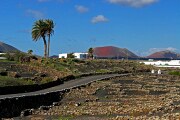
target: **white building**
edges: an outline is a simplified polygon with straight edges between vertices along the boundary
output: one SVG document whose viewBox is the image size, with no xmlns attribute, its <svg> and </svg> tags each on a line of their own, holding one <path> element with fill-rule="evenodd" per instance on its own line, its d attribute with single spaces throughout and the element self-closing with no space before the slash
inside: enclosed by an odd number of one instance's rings
<svg viewBox="0 0 180 120">
<path fill-rule="evenodd" d="M 74 58 L 81 59 L 86 59 L 88 54 L 89 53 L 74 53 L 72 54 L 76 57 Z M 59 58 L 67 58 L 68 53 L 62 53 L 64 54 L 59 54 Z"/>
<path fill-rule="evenodd" d="M 168 61 L 147 61 L 141 62 L 139 63 L 144 63 L 146 65 L 153 65 L 159 67 L 180 67 L 180 60 L 172 60 Z"/>
<path fill-rule="evenodd" d="M 0 56 L 0 60 L 4 60 L 8 58 L 5 57 L 2 57 Z M 0 55 L 2 55 L 7 54 L 5 53 L 0 53 Z"/>
<path fill-rule="evenodd" d="M 7 53 L 1 53 L 0 51 L 0 55 L 3 55 Z"/>
<path fill-rule="evenodd" d="M 75 58 L 82 59 L 86 59 L 88 54 L 89 53 L 75 53 L 74 52 Z"/>
<path fill-rule="evenodd" d="M 59 58 L 67 58 L 67 53 L 62 53 L 64 54 L 59 54 Z"/>
</svg>

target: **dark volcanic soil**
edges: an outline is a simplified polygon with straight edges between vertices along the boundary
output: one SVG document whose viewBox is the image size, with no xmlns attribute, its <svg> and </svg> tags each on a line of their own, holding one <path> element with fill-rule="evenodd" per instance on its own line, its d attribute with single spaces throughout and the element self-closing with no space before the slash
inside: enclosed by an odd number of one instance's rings
<svg viewBox="0 0 180 120">
<path fill-rule="evenodd" d="M 180 119 L 180 81 L 179 77 L 168 76 L 146 75 L 134 75 L 136 76 L 123 77 L 102 81 L 97 81 L 86 87 L 79 88 L 73 89 L 68 93 L 65 94 L 63 100 L 58 102 L 59 104 L 50 108 L 49 110 L 34 110 L 33 115 L 24 118 L 32 120 L 51 119 L 60 119 L 64 120 L 68 119 L 79 120 L 115 120 L 140 119 Z"/>
</svg>

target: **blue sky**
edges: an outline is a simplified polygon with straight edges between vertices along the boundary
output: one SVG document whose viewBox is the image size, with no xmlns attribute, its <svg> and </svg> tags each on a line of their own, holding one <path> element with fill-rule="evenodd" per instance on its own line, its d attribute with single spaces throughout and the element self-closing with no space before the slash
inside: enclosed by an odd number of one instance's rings
<svg viewBox="0 0 180 120">
<path fill-rule="evenodd" d="M 0 9 L 0 29 L 0 41 L 1 41 L 14 46 L 19 49 L 26 52 L 27 50 L 32 49 L 36 55 L 43 55 L 43 42 L 41 39 L 37 42 L 32 41 L 31 34 L 32 25 L 37 20 L 42 19 L 52 19 L 56 23 L 55 32 L 51 39 L 51 55 L 55 55 L 66 52 L 85 52 L 89 47 L 106 46 L 115 46 L 128 49 L 142 56 L 149 54 L 155 51 L 163 50 L 167 49 L 179 52 L 180 46 L 180 0 L 1 0 Z"/>
</svg>

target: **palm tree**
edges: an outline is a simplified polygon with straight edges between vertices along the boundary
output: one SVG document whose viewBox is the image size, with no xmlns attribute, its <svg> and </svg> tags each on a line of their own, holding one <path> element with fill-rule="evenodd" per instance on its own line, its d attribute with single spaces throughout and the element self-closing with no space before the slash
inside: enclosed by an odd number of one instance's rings
<svg viewBox="0 0 180 120">
<path fill-rule="evenodd" d="M 32 51 L 31 49 L 26 52 L 30 55 L 32 55 L 33 51 L 33 49 Z"/>
<path fill-rule="evenodd" d="M 50 43 L 50 37 L 54 32 L 53 27 L 54 29 L 54 24 L 53 20 L 48 19 L 44 21 L 46 24 L 46 33 L 48 37 L 48 46 L 47 50 L 48 48 L 47 56 L 49 57 Z"/>
<path fill-rule="evenodd" d="M 88 51 L 88 58 L 94 59 L 93 58 L 93 52 L 94 52 L 93 48 L 89 48 Z"/>
<path fill-rule="evenodd" d="M 36 41 L 40 39 L 41 38 L 43 38 L 44 46 L 44 57 L 47 58 L 47 43 L 45 38 L 46 32 L 46 26 L 47 26 L 45 22 L 43 22 L 45 21 L 41 19 L 41 20 L 36 21 L 33 26 L 31 35 L 32 35 L 33 40 Z"/>
</svg>

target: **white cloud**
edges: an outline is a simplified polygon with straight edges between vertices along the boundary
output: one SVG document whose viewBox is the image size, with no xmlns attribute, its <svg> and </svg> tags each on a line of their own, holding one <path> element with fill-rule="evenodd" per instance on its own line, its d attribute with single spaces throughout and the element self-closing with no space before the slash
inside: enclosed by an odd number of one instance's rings
<svg viewBox="0 0 180 120">
<path fill-rule="evenodd" d="M 89 11 L 89 8 L 86 7 L 81 5 L 76 5 L 75 7 L 78 12 L 81 13 L 85 13 Z"/>
<path fill-rule="evenodd" d="M 93 17 L 91 21 L 93 23 L 106 22 L 110 21 L 106 18 L 106 17 L 102 15 L 98 15 L 98 16 Z"/>
<path fill-rule="evenodd" d="M 171 47 L 167 47 L 169 48 L 151 48 L 149 49 L 149 53 L 152 53 L 162 51 L 167 51 L 165 50 L 172 51 L 173 52 L 177 50 L 178 49 Z"/>
<path fill-rule="evenodd" d="M 29 9 L 26 11 L 27 15 L 28 15 L 38 19 L 43 18 L 44 18 L 44 14 L 40 11 Z"/>
<path fill-rule="evenodd" d="M 134 7 L 141 7 L 146 6 L 157 2 L 160 0 L 107 0 L 109 3 L 116 4 L 124 5 Z"/>
</svg>

